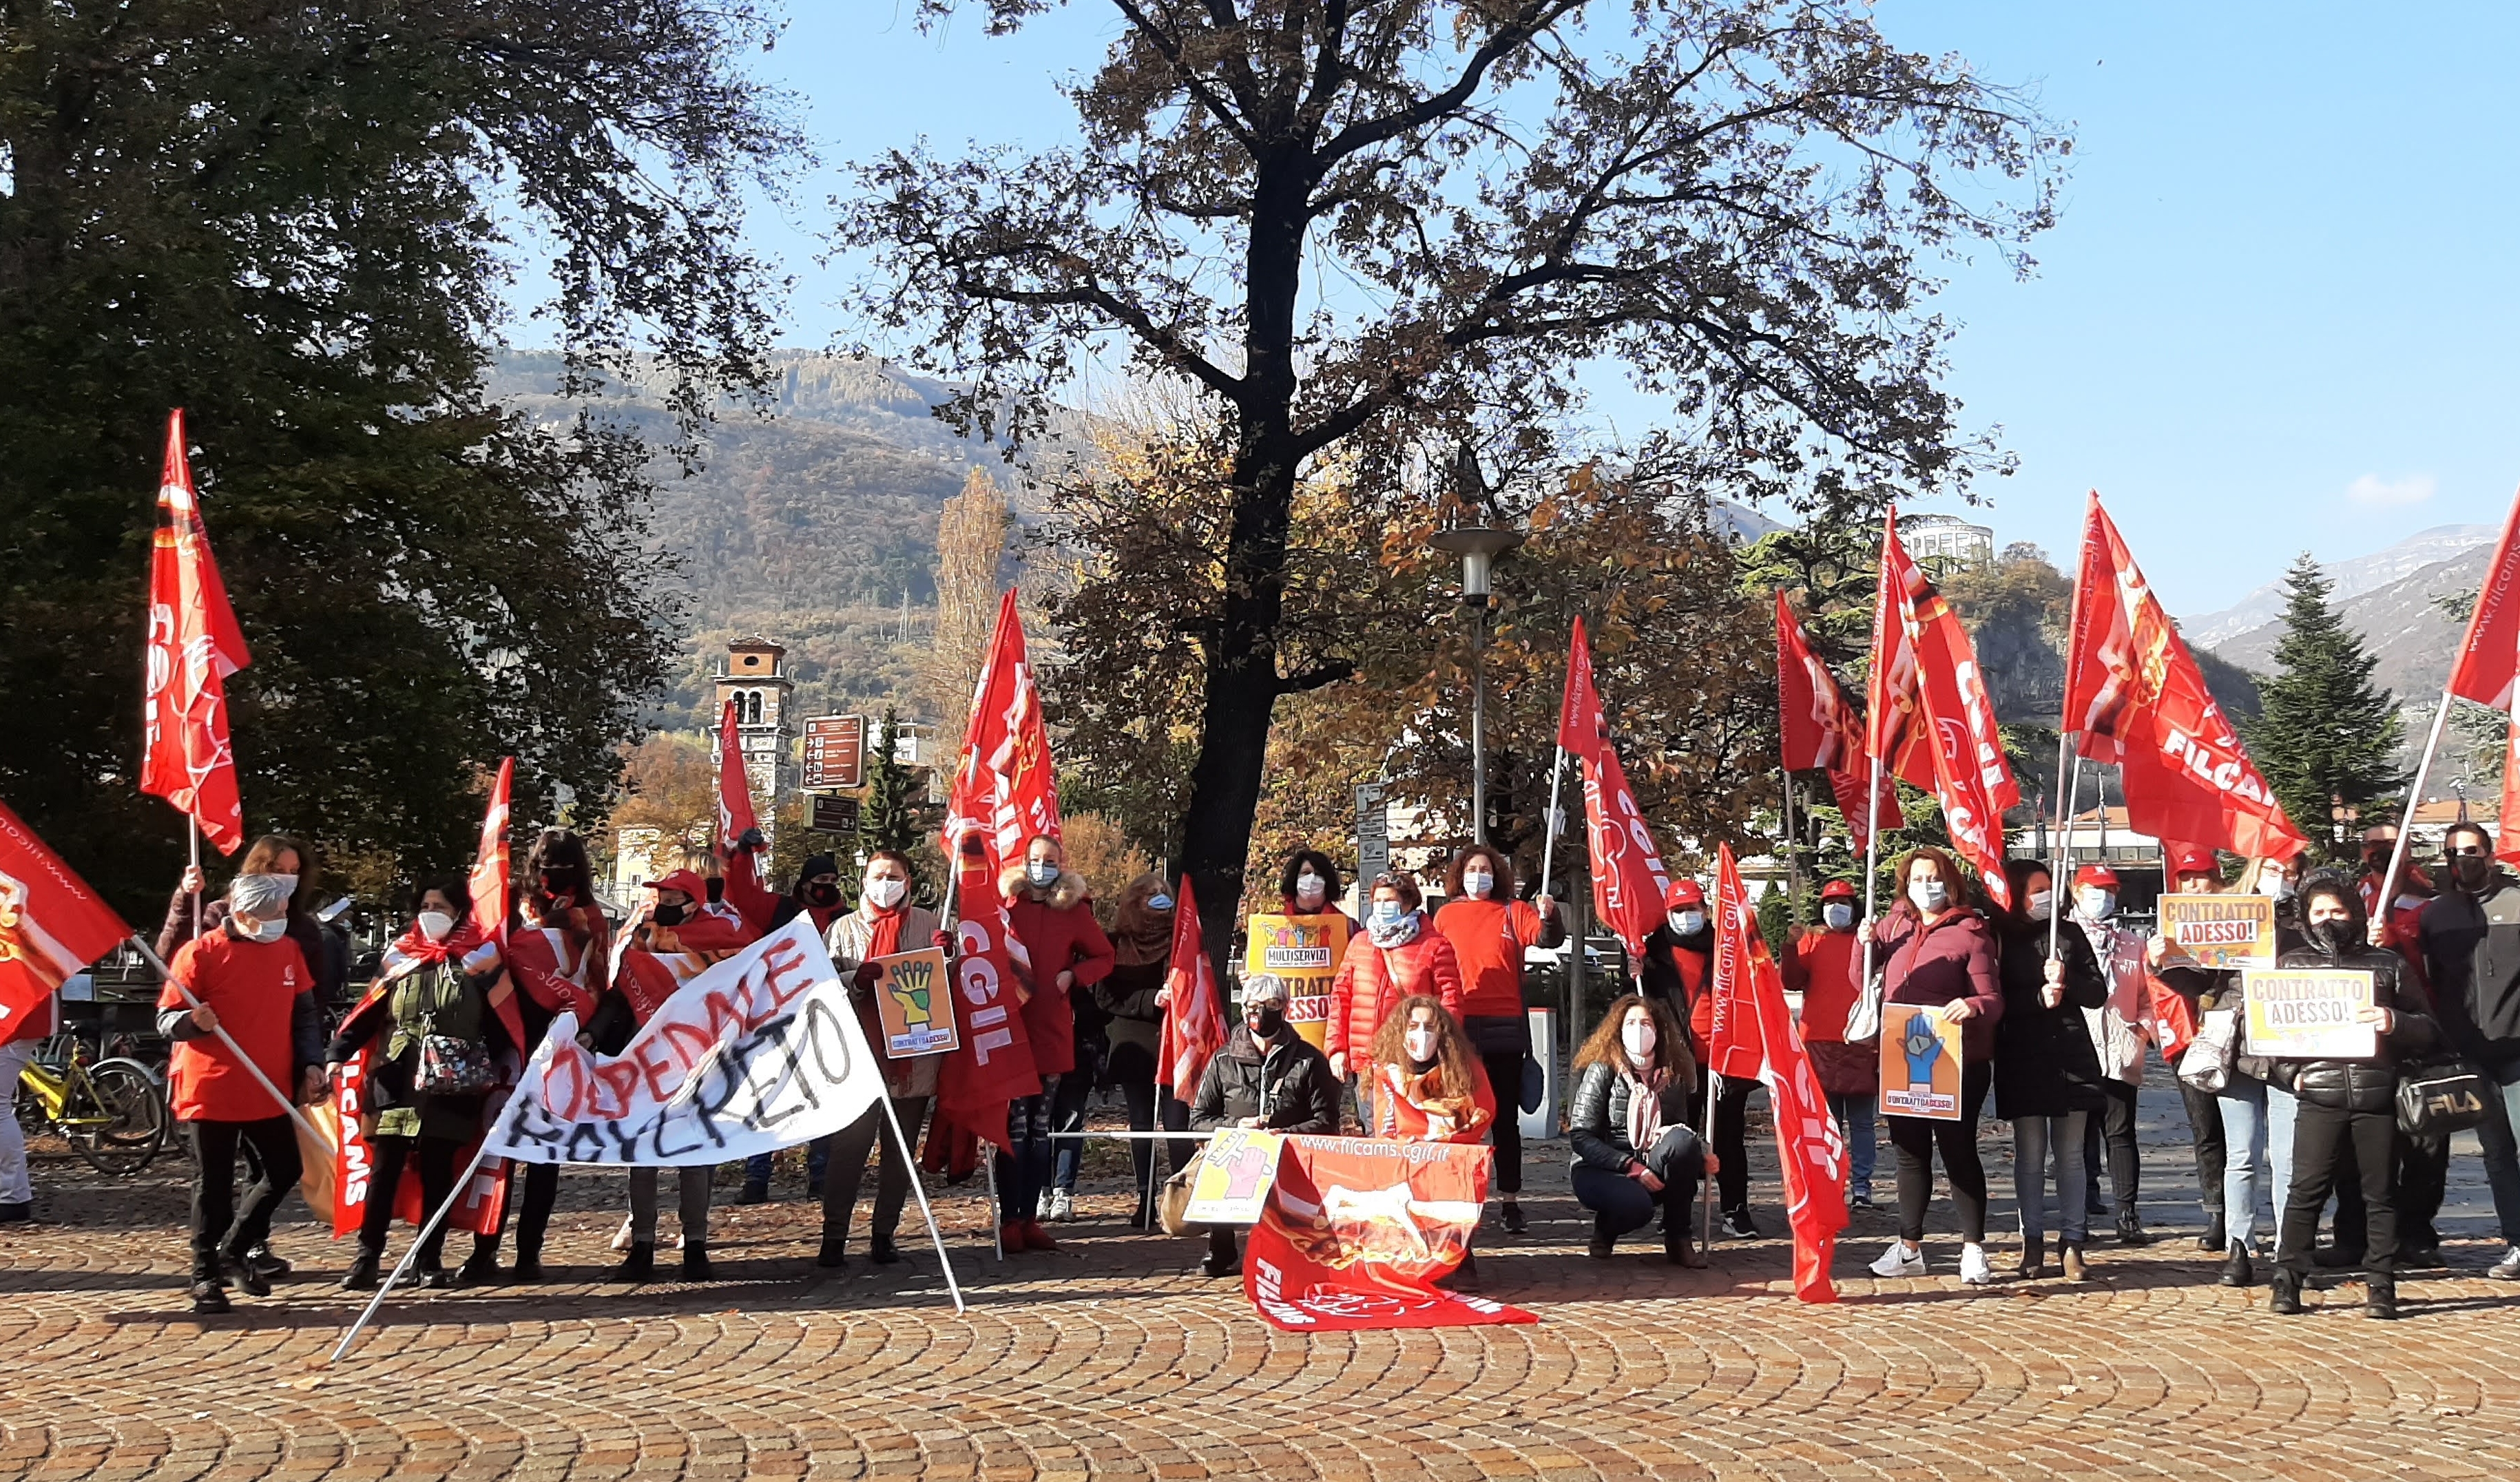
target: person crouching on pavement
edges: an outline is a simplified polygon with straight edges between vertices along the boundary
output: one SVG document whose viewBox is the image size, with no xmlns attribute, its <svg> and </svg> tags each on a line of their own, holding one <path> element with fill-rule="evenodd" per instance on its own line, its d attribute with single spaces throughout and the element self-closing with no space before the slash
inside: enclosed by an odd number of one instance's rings
<svg viewBox="0 0 2520 1482">
<path fill-rule="evenodd" d="M 1596 1212 L 1590 1254 L 1594 1259 L 1609 1259 L 1618 1236 L 1642 1227 L 1661 1211 L 1666 1258 L 1675 1265 L 1703 1267 L 1704 1257 L 1692 1249 L 1688 1232 L 1691 1203 L 1716 1159 L 1683 1119 L 1694 1091 L 1693 1065 L 1675 1022 L 1657 1002 L 1633 992 L 1616 1000 L 1573 1059 L 1578 1084 L 1569 1112 L 1573 1190 L 1580 1205 Z"/>
<path fill-rule="evenodd" d="M 1282 981 L 1259 975 L 1244 983 L 1242 1020 L 1208 1063 L 1193 1100 L 1190 1128 L 1205 1134 L 1238 1126 L 1288 1134 L 1335 1135 L 1339 1130 L 1339 1084 L 1326 1056 L 1302 1038 L 1285 1018 L 1289 996 Z M 1233 1227 L 1210 1227 L 1210 1252 L 1200 1264 L 1203 1274 L 1220 1278 L 1239 1274 L 1240 1258 Z"/>
</svg>

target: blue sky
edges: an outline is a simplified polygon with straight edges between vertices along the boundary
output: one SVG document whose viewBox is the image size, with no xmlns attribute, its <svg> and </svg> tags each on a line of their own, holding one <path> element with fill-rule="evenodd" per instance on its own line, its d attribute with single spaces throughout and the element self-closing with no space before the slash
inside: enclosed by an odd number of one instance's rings
<svg viewBox="0 0 2520 1482">
<path fill-rule="evenodd" d="M 2069 560 L 2085 489 L 2097 486 L 2172 611 L 2197 613 L 2228 605 L 2307 548 L 2329 560 L 2362 555 L 2431 524 L 2499 521 L 2520 480 L 2520 143 L 2507 68 L 2520 50 L 2520 4 L 2049 3 L 2046 0 L 1881 0 L 1880 22 L 1900 45 L 1965 54 L 1987 77 L 2028 85 L 2079 137 L 2060 226 L 2034 246 L 2041 272 L 2027 284 L 1995 270 L 1959 269 L 1942 306 L 1962 327 L 1951 381 L 1971 427 L 1997 426 L 2022 467 L 1976 517 Z M 1115 23 L 1101 0 L 1076 0 L 1009 40 L 984 37 L 973 14 L 931 35 L 912 24 L 909 0 L 797 4 L 788 32 L 761 67 L 795 93 L 824 166 L 801 181 L 788 220 L 765 212 L 754 235 L 798 276 L 788 339 L 808 346 L 856 337 L 837 305 L 856 264 L 815 265 L 838 164 L 913 139 L 1055 144 L 1071 130 L 1053 79 L 1092 66 Z M 1651 423 L 1654 408 L 1614 390 L 1598 409 L 1631 434 Z"/>
</svg>

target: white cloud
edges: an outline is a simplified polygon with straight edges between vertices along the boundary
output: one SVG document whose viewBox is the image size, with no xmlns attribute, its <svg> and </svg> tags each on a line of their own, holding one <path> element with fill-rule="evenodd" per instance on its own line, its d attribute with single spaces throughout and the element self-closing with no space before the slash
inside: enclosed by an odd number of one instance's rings
<svg viewBox="0 0 2520 1482">
<path fill-rule="evenodd" d="M 2351 502 L 2367 508 L 2382 509 L 2409 506 L 2428 502 L 2436 492 L 2436 478 L 2429 474 L 2410 474 L 2397 479 L 2387 479 L 2375 474 L 2366 473 L 2354 480 L 2345 492 Z"/>
</svg>

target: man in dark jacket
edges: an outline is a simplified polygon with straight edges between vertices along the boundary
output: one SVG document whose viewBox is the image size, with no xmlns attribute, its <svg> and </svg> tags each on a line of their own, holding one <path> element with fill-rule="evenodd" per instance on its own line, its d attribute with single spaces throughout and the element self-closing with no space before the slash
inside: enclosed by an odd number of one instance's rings
<svg viewBox="0 0 2520 1482">
<path fill-rule="evenodd" d="M 2419 940 L 2439 1024 L 2449 1045 L 2501 1088 L 2500 1099 L 2488 1098 L 2486 1119 L 2478 1128 L 2484 1162 L 2506 1250 L 2488 1274 L 2502 1280 L 2520 1279 L 2520 1143 L 2515 1143 L 2514 1125 L 2520 1125 L 2520 878 L 2495 865 L 2492 837 L 2481 824 L 2458 823 L 2446 834 L 2448 887 L 2426 907 L 2420 919 Z M 2419 1224 L 2427 1224 L 2435 1208 L 2410 1211 Z"/>
<path fill-rule="evenodd" d="M 1340 1087 L 1324 1055 L 1300 1037 L 1285 1018 L 1288 991 L 1279 979 L 1263 975 L 1246 981 L 1242 1006 L 1243 1021 L 1209 1061 L 1193 1099 L 1191 1129 L 1207 1134 L 1236 1126 L 1290 1134 L 1335 1135 L 1340 1131 L 1338 1105 Z M 1208 1277 L 1239 1275 L 1241 1261 L 1232 1227 L 1211 1226 L 1211 1250 L 1200 1267 Z"/>
</svg>

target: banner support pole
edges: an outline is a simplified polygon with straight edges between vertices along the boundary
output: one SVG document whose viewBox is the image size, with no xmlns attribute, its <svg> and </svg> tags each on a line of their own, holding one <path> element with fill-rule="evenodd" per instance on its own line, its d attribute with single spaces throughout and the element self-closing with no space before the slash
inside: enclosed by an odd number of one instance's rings
<svg viewBox="0 0 2520 1482">
<path fill-rule="evenodd" d="M 192 871 L 197 876 L 201 867 L 201 837 L 198 817 L 188 812 L 189 864 Z M 202 890 L 198 886 L 192 893 L 192 909 L 193 936 L 197 938 L 202 934 L 203 910 Z"/>
<path fill-rule="evenodd" d="M 1871 981 L 1875 933 L 1878 844 L 1879 823 L 1879 799 L 1883 770 L 1878 754 L 1871 757 L 1867 803 L 1868 831 L 1865 878 L 1865 929 L 1863 933 L 1863 982 L 1868 992 Z"/>
<path fill-rule="evenodd" d="M 1004 1232 L 1000 1216 L 1000 1203 L 994 1168 L 996 1152 L 994 1146 L 981 1140 L 981 1145 L 984 1150 L 982 1161 L 985 1172 L 988 1205 L 986 1215 L 992 1234 L 996 1259 L 1002 1262 L 1005 1258 Z"/>
<path fill-rule="evenodd" d="M 966 1306 L 939 1228 L 934 1218 L 915 1157 L 894 1110 L 888 1094 L 879 1094 L 878 1100 L 909 1176 L 912 1188 L 928 1228 L 947 1286 L 958 1316 L 965 1315 Z"/>
<path fill-rule="evenodd" d="M 456 1203 L 461 1200 L 480 1167 L 498 1131 L 495 1127 L 485 1134 L 472 1160 L 455 1181 L 449 1194 L 414 1235 L 396 1266 L 381 1284 L 377 1292 L 326 1361 L 328 1366 L 338 1364 L 397 1283 L 406 1275 L 419 1250 L 446 1221 Z M 371 1197 L 393 1198 L 393 1190 L 371 1190 Z"/>
<path fill-rule="evenodd" d="M 1709 1062 L 1706 1068 L 1707 1084 L 1705 1145 L 1710 1151 L 1714 1148 L 1717 1091 L 1721 1078 L 1713 1063 L 1713 1047 L 1710 1043 Z M 1711 1247 L 1716 1178 L 1711 1175 L 1704 1179 L 1701 1191 L 1701 1252 Z"/>
<path fill-rule="evenodd" d="M 2409 848 L 2414 814 L 2420 802 L 2453 699 L 2452 692 L 2446 687 L 2433 718 L 2426 743 L 2410 786 L 2380 894 L 2374 919 L 2385 926 L 2395 894 L 2395 887 Z"/>
</svg>

